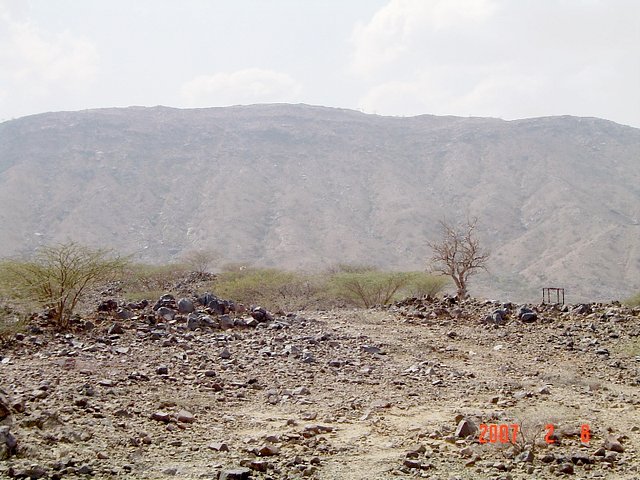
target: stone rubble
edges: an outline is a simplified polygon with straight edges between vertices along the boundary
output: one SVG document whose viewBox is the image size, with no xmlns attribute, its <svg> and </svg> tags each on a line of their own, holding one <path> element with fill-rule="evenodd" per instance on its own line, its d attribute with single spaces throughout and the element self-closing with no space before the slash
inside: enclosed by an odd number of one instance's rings
<svg viewBox="0 0 640 480">
<path fill-rule="evenodd" d="M 640 381 L 640 351 L 634 349 L 640 335 L 640 311 L 617 304 L 525 305 L 481 300 L 409 299 L 387 307 L 307 312 L 276 315 L 259 306 L 248 309 L 206 293 L 186 297 L 165 294 L 155 302 L 126 303 L 112 298 L 102 301 L 93 315 L 83 320 L 75 331 L 63 334 L 36 327 L 0 350 L 0 478 L 237 478 L 255 479 L 337 478 L 514 478 L 640 478 L 638 392 Z M 516 440 L 479 442 L 486 425 L 519 426 Z M 544 430 L 547 423 L 555 426 L 552 434 Z"/>
</svg>

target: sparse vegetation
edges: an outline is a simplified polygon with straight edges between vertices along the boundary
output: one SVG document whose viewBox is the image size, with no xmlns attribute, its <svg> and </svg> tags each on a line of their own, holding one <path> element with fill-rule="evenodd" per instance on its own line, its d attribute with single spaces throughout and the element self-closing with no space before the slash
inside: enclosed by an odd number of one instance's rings
<svg viewBox="0 0 640 480">
<path fill-rule="evenodd" d="M 188 274 L 190 270 L 188 265 L 176 263 L 162 265 L 134 264 L 127 266 L 122 282 L 122 288 L 126 299 L 132 301 L 138 301 L 144 299 L 151 299 L 156 298 L 173 289 L 177 281 Z"/>
<path fill-rule="evenodd" d="M 218 296 L 231 299 L 249 305 L 259 305 L 272 310 L 291 310 L 304 309 L 317 302 L 321 294 L 322 286 L 322 281 L 315 276 L 275 269 L 243 268 L 221 273 L 213 284 L 213 289 Z"/>
<path fill-rule="evenodd" d="M 341 266 L 339 270 L 332 274 L 327 282 L 328 290 L 333 297 L 341 299 L 351 304 L 368 308 L 372 306 L 388 304 L 402 296 L 424 296 L 429 295 L 433 296 L 442 291 L 446 284 L 446 279 L 439 278 L 422 272 L 387 272 L 378 270 L 372 267 Z"/>
<path fill-rule="evenodd" d="M 537 447 L 546 443 L 545 438 L 547 436 L 558 435 L 561 427 L 567 423 L 571 417 L 570 413 L 562 408 L 551 409 L 543 406 L 538 406 L 522 411 L 516 418 L 514 423 L 519 424 L 519 429 L 517 439 L 515 446 L 519 452 L 527 450 L 535 452 Z M 547 427 L 550 425 L 554 427 Z"/>
<path fill-rule="evenodd" d="M 10 341 L 12 337 L 26 328 L 27 322 L 26 316 L 5 305 L 0 306 L 0 345 L 4 344 Z"/>
<path fill-rule="evenodd" d="M 0 263 L 0 285 L 6 297 L 14 300 L 26 307 L 38 306 L 50 309 L 51 317 L 56 327 L 62 330 L 68 328 L 70 320 L 79 302 L 89 290 L 113 279 L 122 271 L 127 262 L 122 258 L 113 256 L 105 250 L 93 250 L 75 243 L 71 242 L 40 249 L 38 253 L 31 260 L 5 260 Z"/>
<path fill-rule="evenodd" d="M 184 264 L 192 271 L 202 274 L 210 273 L 210 270 L 216 260 L 220 259 L 220 255 L 215 251 L 210 249 L 202 249 L 198 250 L 192 250 L 185 253 L 182 258 Z"/>
<path fill-rule="evenodd" d="M 251 268 L 246 266 L 235 266 L 220 274 L 211 287 L 217 295 L 247 304 L 257 304 L 275 310 L 291 310 L 313 308 L 329 308 L 339 305 L 368 307 L 380 304 L 387 304 L 404 296 L 434 296 L 443 290 L 447 283 L 447 279 L 422 272 L 387 272 L 378 270 L 374 267 L 353 265 L 338 265 L 321 274 L 309 274 L 272 269 Z"/>
<path fill-rule="evenodd" d="M 640 292 L 639 292 L 634 295 L 626 300 L 625 303 L 628 305 L 632 307 L 636 307 L 640 306 Z"/>
<path fill-rule="evenodd" d="M 449 276 L 454 282 L 457 288 L 457 296 L 462 299 L 468 296 L 468 279 L 480 270 L 486 269 L 486 264 L 490 254 L 482 249 L 475 233 L 477 223 L 477 219 L 467 220 L 466 225 L 458 228 L 453 226 L 445 221 L 440 222 L 442 229 L 442 237 L 440 241 L 428 243 L 434 254 L 431 259 L 433 270 L 443 275 Z"/>
<path fill-rule="evenodd" d="M 402 289 L 401 293 L 411 297 L 421 298 L 424 297 L 434 297 L 445 289 L 450 283 L 449 279 L 443 276 L 430 274 L 425 272 L 410 272 L 410 277 L 406 287 Z"/>
</svg>

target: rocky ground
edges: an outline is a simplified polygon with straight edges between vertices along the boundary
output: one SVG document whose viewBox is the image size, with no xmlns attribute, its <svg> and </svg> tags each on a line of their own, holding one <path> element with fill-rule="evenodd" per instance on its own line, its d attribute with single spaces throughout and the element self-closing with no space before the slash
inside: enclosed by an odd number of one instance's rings
<svg viewBox="0 0 640 480">
<path fill-rule="evenodd" d="M 387 308 L 317 311 L 274 316 L 262 310 L 247 312 L 207 295 L 183 300 L 166 297 L 154 305 L 105 302 L 72 333 L 60 334 L 37 326 L 0 351 L 0 478 L 7 478 L 354 479 L 536 479 L 541 478 L 640 479 L 640 311 L 616 305 L 522 306 L 485 301 L 409 300 Z"/>
</svg>

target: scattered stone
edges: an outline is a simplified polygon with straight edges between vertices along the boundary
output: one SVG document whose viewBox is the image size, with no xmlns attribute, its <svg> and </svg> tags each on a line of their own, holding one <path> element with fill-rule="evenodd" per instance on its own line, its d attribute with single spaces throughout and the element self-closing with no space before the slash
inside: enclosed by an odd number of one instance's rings
<svg viewBox="0 0 640 480">
<path fill-rule="evenodd" d="M 261 307 L 255 307 L 251 312 L 251 316 L 257 321 L 261 323 L 269 321 L 273 321 L 273 316 L 265 309 Z"/>
<path fill-rule="evenodd" d="M 186 314 L 191 313 L 195 311 L 195 307 L 194 303 L 190 300 L 186 298 L 182 298 L 178 301 L 177 306 L 178 312 L 182 314 Z"/>
<path fill-rule="evenodd" d="M 260 472 L 266 472 L 268 469 L 269 464 L 267 461 L 259 460 L 251 460 L 247 462 L 246 461 L 246 465 L 242 461 L 240 465 L 247 466 L 252 470 Z"/>
<path fill-rule="evenodd" d="M 16 439 L 10 432 L 10 428 L 7 424 L 3 426 L 0 426 L 0 460 L 5 460 L 12 456 L 12 455 L 16 453 L 17 443 Z"/>
<path fill-rule="evenodd" d="M 517 463 L 532 463 L 534 459 L 534 455 L 532 451 L 530 450 L 524 450 L 524 451 L 517 455 L 515 459 L 516 464 Z"/>
<path fill-rule="evenodd" d="M 227 311 L 227 307 L 225 303 L 224 302 L 217 299 L 213 299 L 207 304 L 207 308 L 211 311 L 212 314 L 219 315 L 224 315 Z"/>
<path fill-rule="evenodd" d="M 128 309 L 123 308 L 119 308 L 116 313 L 116 317 L 119 319 L 123 320 L 127 320 L 131 319 L 134 315 L 132 311 Z"/>
<path fill-rule="evenodd" d="M 176 313 L 172 308 L 170 308 L 162 306 L 157 311 L 157 316 L 166 321 L 171 321 L 175 319 Z"/>
<path fill-rule="evenodd" d="M 171 414 L 167 412 L 163 411 L 156 411 L 158 412 L 154 412 L 151 416 L 152 419 L 158 421 L 165 423 L 169 423 L 171 420 Z"/>
<path fill-rule="evenodd" d="M 613 463 L 611 464 L 618 462 L 618 452 L 610 451 L 605 454 L 605 455 L 603 459 L 604 462 L 609 463 Z"/>
<path fill-rule="evenodd" d="M 582 407 L 605 432 L 640 431 L 640 423 L 621 418 L 640 404 L 638 393 L 640 357 L 620 355 L 582 367 L 582 357 L 593 359 L 595 352 L 636 340 L 640 310 L 594 304 L 587 316 L 578 318 L 572 307 L 540 305 L 531 308 L 541 322 L 534 328 L 515 320 L 519 306 L 471 299 L 414 301 L 411 308 L 389 307 L 392 317 L 400 321 L 392 329 L 351 319 L 349 311 L 312 312 L 308 319 L 277 312 L 270 321 L 260 309 L 240 319 L 231 303 L 215 298 L 219 309 L 195 301 L 191 285 L 171 287 L 183 297 L 176 302 L 164 297 L 155 312 L 126 305 L 111 312 L 133 311 L 132 319 L 114 321 L 117 314 L 91 312 L 94 331 L 82 331 L 80 319 L 72 332 L 50 332 L 43 320 L 44 335 L 28 331 L 0 354 L 0 374 L 4 386 L 23 399 L 20 409 L 0 391 L 0 424 L 12 422 L 0 442 L 0 451 L 10 462 L 0 462 L 0 479 L 12 468 L 25 479 L 31 457 L 47 468 L 46 479 L 94 475 L 100 479 L 152 475 L 220 477 L 221 471 L 232 473 L 235 464 L 260 478 L 330 478 L 334 464 L 369 448 L 380 438 L 385 446 L 403 454 L 383 472 L 371 471 L 372 478 L 428 478 L 426 470 L 433 467 L 441 478 L 536 478 L 560 476 L 569 463 L 580 478 L 630 478 L 640 472 L 631 438 L 594 432 L 591 443 L 603 438 L 603 447 L 580 445 L 581 424 L 570 422 L 555 429 L 562 442 L 546 446 L 543 432 L 524 430 L 536 444 L 480 445 L 475 421 L 491 424 L 517 424 L 511 408 L 526 410 L 546 395 L 548 406 Z M 423 402 L 451 401 L 465 413 L 429 428 L 421 416 Z M 244 447 L 212 441 L 231 432 L 254 431 Z M 480 328 L 470 319 L 494 317 L 501 328 Z M 339 426 L 349 438 L 349 428 L 362 421 L 352 442 L 346 442 L 343 435 L 330 433 Z M 190 393 L 198 416 L 179 409 Z M 567 361 L 567 370 L 542 351 L 540 345 Z M 26 362 L 32 362 L 42 370 L 27 377 Z M 257 419 L 251 414 L 263 401 L 268 408 Z M 380 307 L 357 316 L 387 314 Z M 162 318 L 163 308 L 172 312 L 173 320 Z M 381 346 L 385 345 L 395 354 L 386 358 Z M 392 433 L 400 424 L 405 431 L 401 437 Z M 324 472 L 319 465 L 321 457 L 329 466 Z M 180 460 L 180 472 L 170 465 Z M 59 420 L 48 420 L 48 415 L 59 415 Z M 393 406 L 393 415 L 381 410 Z M 480 378 L 485 367 L 491 375 Z M 154 465 L 145 473 L 142 465 Z M 326 423 L 306 425 L 301 421 Z M 195 310 L 184 306 L 187 299 Z"/>
<path fill-rule="evenodd" d="M 392 405 L 390 401 L 382 399 L 378 399 L 371 402 L 370 407 L 373 409 L 377 409 L 377 410 L 390 408 Z"/>
<path fill-rule="evenodd" d="M 311 363 L 315 363 L 316 360 L 314 355 L 310 351 L 306 350 L 302 351 L 301 360 L 304 363 L 310 364 Z"/>
<path fill-rule="evenodd" d="M 237 469 L 229 470 L 225 470 L 221 472 L 218 478 L 220 480 L 249 480 L 251 471 L 246 468 L 239 468 Z"/>
<path fill-rule="evenodd" d="M 280 451 L 279 447 L 275 445 L 267 444 L 265 444 L 260 447 L 256 448 L 255 453 L 259 456 L 270 456 L 279 455 Z"/>
<path fill-rule="evenodd" d="M 422 454 L 426 453 L 426 449 L 424 445 L 420 444 L 410 448 L 406 453 L 405 456 L 408 458 L 417 458 Z"/>
<path fill-rule="evenodd" d="M 3 420 L 8 417 L 11 413 L 10 404 L 12 403 L 10 399 L 4 394 L 0 390 L 0 421 Z"/>
<path fill-rule="evenodd" d="M 380 355 L 385 355 L 385 352 L 378 347 L 374 346 L 364 345 L 360 348 L 364 351 L 368 353 Z"/>
<path fill-rule="evenodd" d="M 478 432 L 478 428 L 472 420 L 468 419 L 464 419 L 459 422 L 455 432 L 455 436 L 463 438 L 476 434 Z"/>
<path fill-rule="evenodd" d="M 111 335 L 117 335 L 124 334 L 124 330 L 121 324 L 116 322 L 111 325 L 108 329 L 108 334 Z"/>
<path fill-rule="evenodd" d="M 118 305 L 116 301 L 112 299 L 108 299 L 103 301 L 98 304 L 97 309 L 98 312 L 108 312 L 115 311 L 118 307 Z"/>
<path fill-rule="evenodd" d="M 593 459 L 585 452 L 578 451 L 571 454 L 570 458 L 572 462 L 572 463 L 581 465 L 594 463 Z"/>
<path fill-rule="evenodd" d="M 158 311 L 161 307 L 165 307 L 171 309 L 175 309 L 176 307 L 175 297 L 173 295 L 169 294 L 164 294 L 156 303 L 152 308 L 154 311 Z"/>
<path fill-rule="evenodd" d="M 613 437 L 609 437 L 605 440 L 604 447 L 605 449 L 611 451 L 617 452 L 622 454 L 625 450 L 623 446 L 617 438 Z"/>
<path fill-rule="evenodd" d="M 234 327 L 234 320 L 228 315 L 221 315 L 218 320 L 220 328 L 224 330 L 226 330 L 230 329 Z"/>
<path fill-rule="evenodd" d="M 420 469 L 421 467 L 421 462 L 416 460 L 413 460 L 408 458 L 404 460 L 403 465 L 408 468 L 413 469 Z"/>
<path fill-rule="evenodd" d="M 222 452 L 229 452 L 229 448 L 227 444 L 222 442 L 216 442 L 208 445 L 208 448 L 215 451 Z"/>
<path fill-rule="evenodd" d="M 308 395 L 311 393 L 309 389 L 303 386 L 299 387 L 298 387 L 292 390 L 292 394 L 296 396 L 303 395 Z"/>
<path fill-rule="evenodd" d="M 574 467 L 572 463 L 564 463 L 558 466 L 558 472 L 566 474 L 573 474 L 574 472 Z"/>
<path fill-rule="evenodd" d="M 190 412 L 186 410 L 182 410 L 180 411 L 179 411 L 176 418 L 177 418 L 178 422 L 185 423 L 194 423 L 195 419 L 194 415 Z"/>
<path fill-rule="evenodd" d="M 544 385 L 546 386 L 541 387 L 538 389 L 538 393 L 544 395 L 548 395 L 551 393 L 550 386 L 548 385 Z"/>
</svg>

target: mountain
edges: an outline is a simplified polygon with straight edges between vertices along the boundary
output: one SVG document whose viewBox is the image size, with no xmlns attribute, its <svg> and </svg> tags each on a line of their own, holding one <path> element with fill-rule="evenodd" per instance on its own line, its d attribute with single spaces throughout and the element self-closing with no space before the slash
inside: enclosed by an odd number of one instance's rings
<svg viewBox="0 0 640 480">
<path fill-rule="evenodd" d="M 215 248 L 229 261 L 246 261 L 265 266 L 314 269 L 340 262 L 374 264 L 389 268 L 422 269 L 431 253 L 425 242 L 439 238 L 439 220 L 457 221 L 477 216 L 480 240 L 492 253 L 488 272 L 471 281 L 470 293 L 520 301 L 538 301 L 542 286 L 565 287 L 568 302 L 622 298 L 640 289 L 640 130 L 596 118 L 552 117 L 507 121 L 497 119 L 423 116 L 386 117 L 339 109 L 301 105 L 278 104 L 183 110 L 163 107 L 132 107 L 41 114 L 3 122 L 0 131 L 0 255 L 28 254 L 40 245 L 71 239 L 93 246 L 111 247 L 145 261 L 160 262 L 178 258 L 186 249 Z"/>
</svg>

